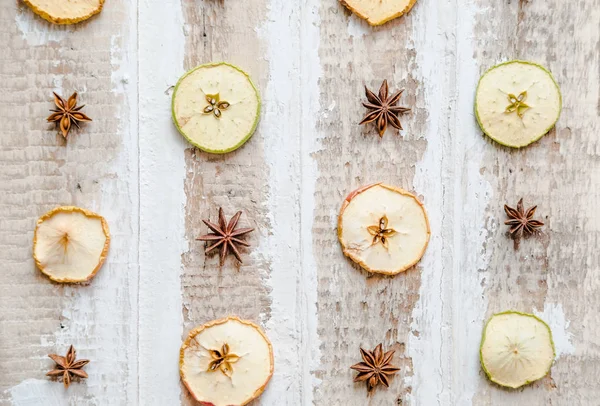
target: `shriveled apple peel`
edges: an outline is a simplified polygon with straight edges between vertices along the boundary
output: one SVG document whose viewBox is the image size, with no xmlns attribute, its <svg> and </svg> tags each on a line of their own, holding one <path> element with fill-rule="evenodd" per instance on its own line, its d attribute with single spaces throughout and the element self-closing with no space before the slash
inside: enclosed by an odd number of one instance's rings
<svg viewBox="0 0 600 406">
<path fill-rule="evenodd" d="M 428 244 L 430 233 L 428 218 L 422 205 L 414 195 L 402 189 L 380 183 L 376 183 L 358 189 L 350 194 L 343 203 L 338 220 L 338 237 L 345 255 L 369 272 L 394 275 L 404 271 L 416 264 L 422 257 Z"/>
<path fill-rule="evenodd" d="M 274 370 L 273 353 L 271 343 L 261 329 L 253 323 L 231 316 L 226 318 L 209 322 L 192 330 L 180 349 L 180 374 L 183 382 L 193 397 L 202 405 L 215 406 L 246 405 L 261 395 L 272 376 Z"/>
<path fill-rule="evenodd" d="M 493 315 L 484 328 L 480 349 L 481 364 L 489 379 L 496 384 L 511 388 L 517 388 L 542 378 L 549 372 L 555 357 L 555 350 L 551 330 L 546 323 L 534 315 L 512 311 L 507 311 Z"/>
<path fill-rule="evenodd" d="M 48 21 L 57 24 L 74 24 L 88 19 L 101 12 L 105 0 L 23 0 L 36 14 Z"/>
<path fill-rule="evenodd" d="M 33 248 L 33 256 L 39 270 L 55 282 L 69 283 L 84 282 L 94 277 L 106 259 L 110 243 L 110 235 L 108 225 L 104 218 L 97 214 L 81 208 L 72 206 L 64 206 L 51 210 L 38 220 L 34 233 Z"/>
</svg>

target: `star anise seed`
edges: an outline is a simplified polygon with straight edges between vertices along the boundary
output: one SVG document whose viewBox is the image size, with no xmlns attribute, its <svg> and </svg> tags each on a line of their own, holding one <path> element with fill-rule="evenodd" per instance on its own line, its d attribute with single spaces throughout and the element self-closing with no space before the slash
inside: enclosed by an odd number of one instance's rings
<svg viewBox="0 0 600 406">
<path fill-rule="evenodd" d="M 86 106 L 84 105 L 77 107 L 77 93 L 75 93 L 66 101 L 54 91 L 54 101 L 57 108 L 50 111 L 54 112 L 47 118 L 47 122 L 56 122 L 58 123 L 63 136 L 66 139 L 73 124 L 80 129 L 79 122 L 93 121 L 90 118 L 80 111 Z"/>
<path fill-rule="evenodd" d="M 72 381 L 73 377 L 88 378 L 87 373 L 81 369 L 91 361 L 87 360 L 76 360 L 76 352 L 73 346 L 71 345 L 65 357 L 54 354 L 49 354 L 49 357 L 57 364 L 56 368 L 50 371 L 46 374 L 47 376 L 56 377 L 62 376 L 63 383 L 66 389 L 68 388 Z"/>
<path fill-rule="evenodd" d="M 350 368 L 359 372 L 358 375 L 354 378 L 354 382 L 359 382 L 366 381 L 368 393 L 369 393 L 380 383 L 389 388 L 389 377 L 397 373 L 400 369 L 390 364 L 395 351 L 393 350 L 384 353 L 382 349 L 382 344 L 379 344 L 373 351 L 369 351 L 362 348 L 360 350 L 363 361 L 352 366 Z"/>
<path fill-rule="evenodd" d="M 246 228 L 236 229 L 237 224 L 243 211 L 238 211 L 231 219 L 228 224 L 225 218 L 222 208 L 219 208 L 219 225 L 203 220 L 207 227 L 214 232 L 197 238 L 197 240 L 202 241 L 215 242 L 204 251 L 208 253 L 214 249 L 220 248 L 220 266 L 224 264 L 225 258 L 230 249 L 233 254 L 240 263 L 243 263 L 236 244 L 248 247 L 248 243 L 238 238 L 243 235 L 252 232 L 255 228 Z"/>
<path fill-rule="evenodd" d="M 374 121 L 380 136 L 382 138 L 389 124 L 399 130 L 403 129 L 398 115 L 410 111 L 410 108 L 396 106 L 404 90 L 400 90 L 388 98 L 388 85 L 387 80 L 384 80 L 379 90 L 379 95 L 376 95 L 365 86 L 366 95 L 368 102 L 362 102 L 363 106 L 370 110 L 359 124 L 366 124 Z"/>
<path fill-rule="evenodd" d="M 518 203 L 516 209 L 512 208 L 507 205 L 504 205 L 504 209 L 509 219 L 505 221 L 505 224 L 510 226 L 509 233 L 513 236 L 515 243 L 515 249 L 518 249 L 520 241 L 524 234 L 531 235 L 544 225 L 544 223 L 538 220 L 533 219 L 537 206 L 529 207 L 531 208 L 524 210 L 523 201 L 522 197 Z"/>
</svg>

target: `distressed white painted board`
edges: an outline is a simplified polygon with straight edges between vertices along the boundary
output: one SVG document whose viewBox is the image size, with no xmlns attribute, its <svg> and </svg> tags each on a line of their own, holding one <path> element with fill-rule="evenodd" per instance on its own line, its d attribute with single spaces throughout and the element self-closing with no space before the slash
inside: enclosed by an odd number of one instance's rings
<svg viewBox="0 0 600 406">
<path fill-rule="evenodd" d="M 103 14 L 77 26 L 57 27 L 37 18 L 18 0 L 0 3 L 0 118 L 0 208 L 0 405 L 30 405 L 193 405 L 177 374 L 180 340 L 197 324 L 233 313 L 263 325 L 275 346 L 276 372 L 265 394 L 252 405 L 383 405 L 440 406 L 457 405 L 595 405 L 600 396 L 598 252 L 600 180 L 600 0 L 565 2 L 557 0 L 420 0 L 408 15 L 374 29 L 333 0 L 280 1 L 180 0 L 122 2 L 107 0 Z M 431 216 L 432 239 L 424 259 L 414 268 L 394 278 L 370 276 L 343 257 L 336 238 L 336 218 L 343 198 L 357 186 L 380 180 L 416 192 Z M 243 148 L 224 156 L 208 155 L 188 146 L 170 123 L 171 88 L 182 73 L 200 63 L 227 59 L 250 73 L 262 93 L 263 113 L 256 134 Z M 533 60 L 549 67 L 562 87 L 564 110 L 555 130 L 523 151 L 504 148 L 483 137 L 473 117 L 473 94 L 479 75 L 494 63 L 516 58 Z M 74 204 L 97 211 L 108 219 L 113 237 L 109 259 L 92 283 L 83 287 L 52 284 L 34 268 L 30 247 L 35 221 L 42 213 L 60 204 Z M 483 322 L 493 313 L 510 308 L 535 313 L 550 323 L 555 335 L 557 359 L 550 376 L 522 390 L 505 391 L 487 382 L 479 366 L 478 348 Z M 207 232 L 201 219 L 214 219 L 221 205 L 229 217 L 242 208 L 241 224 L 255 227 L 241 267 L 230 258 L 222 268 L 195 238 Z M 375 91 L 386 78 L 392 89 L 407 88 L 400 102 L 413 108 L 403 119 L 404 132 L 390 131 L 380 140 L 372 126 L 359 127 L 365 84 Z M 372 348 L 380 342 L 397 351 L 393 362 L 401 368 L 389 388 L 367 397 L 364 385 L 354 384 L 349 366 L 359 361 L 359 346 Z M 93 120 L 65 142 L 46 121 L 54 90 L 67 97 L 76 90 Z M 541 234 L 523 242 L 518 252 L 507 237 L 502 206 L 522 197 L 527 205 L 538 204 L 538 215 L 546 224 Z M 46 354 L 65 351 L 71 342 L 88 359 L 90 378 L 65 392 L 61 385 L 43 376 L 53 366 Z"/>
</svg>

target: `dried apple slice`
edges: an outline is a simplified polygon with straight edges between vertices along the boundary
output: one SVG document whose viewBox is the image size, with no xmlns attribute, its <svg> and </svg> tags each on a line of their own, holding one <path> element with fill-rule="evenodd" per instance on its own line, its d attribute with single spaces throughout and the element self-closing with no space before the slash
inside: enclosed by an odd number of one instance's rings
<svg viewBox="0 0 600 406">
<path fill-rule="evenodd" d="M 34 232 L 33 249 L 33 256 L 38 268 L 53 281 L 64 283 L 86 282 L 93 278 L 103 264 L 108 252 L 110 241 L 110 236 L 107 222 L 99 215 L 78 207 L 66 206 L 57 208 L 43 215 L 38 221 Z"/>
<path fill-rule="evenodd" d="M 369 24 L 374 26 L 381 25 L 406 13 L 411 9 L 416 2 L 416 0 L 340 0 L 341 3 L 361 18 L 365 19 Z"/>
<path fill-rule="evenodd" d="M 561 93 L 557 83 L 549 71 L 540 65 L 529 62 L 514 60 L 497 65 L 491 68 L 481 77 L 476 91 L 475 104 L 475 111 L 478 122 L 484 133 L 497 142 L 505 146 L 517 148 L 526 146 L 538 140 L 547 133 L 556 123 L 560 115 L 562 107 Z"/>
<path fill-rule="evenodd" d="M 195 68 L 184 75 L 176 85 L 172 100 L 172 113 L 175 124 L 180 133 L 192 144 L 206 152 L 220 154 L 232 151 L 240 147 L 253 135 L 259 119 L 260 111 L 260 99 L 258 91 L 247 74 L 235 66 L 222 62 L 202 65 Z"/>
<path fill-rule="evenodd" d="M 338 220 L 338 237 L 343 249 L 344 254 L 369 272 L 394 275 L 404 271 L 416 264 L 422 257 L 428 244 L 430 233 L 428 218 L 422 205 L 414 195 L 399 188 L 377 183 L 357 189 L 344 200 Z"/>
<path fill-rule="evenodd" d="M 23 0 L 36 14 L 48 21 L 57 24 L 74 24 L 88 19 L 101 12 L 105 0 Z"/>
<path fill-rule="evenodd" d="M 534 315 L 512 311 L 507 311 L 493 315 L 484 328 L 480 349 L 481 364 L 489 379 L 496 384 L 511 388 L 517 388 L 542 378 L 549 372 L 555 357 L 555 351 L 550 328 L 546 323 Z"/>
<path fill-rule="evenodd" d="M 235 316 L 213 321 L 191 330 L 180 351 L 180 373 L 182 380 L 194 398 L 204 406 L 220 406 L 245 405 L 261 395 L 272 376 L 274 367 L 272 346 L 269 340 L 260 328 L 252 322 L 242 320 Z"/>
</svg>

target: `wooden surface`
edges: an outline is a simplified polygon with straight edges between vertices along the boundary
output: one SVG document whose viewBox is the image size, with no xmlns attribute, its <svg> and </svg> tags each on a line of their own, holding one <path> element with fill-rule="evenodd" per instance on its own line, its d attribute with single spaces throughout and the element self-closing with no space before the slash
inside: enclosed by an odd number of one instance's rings
<svg viewBox="0 0 600 406">
<path fill-rule="evenodd" d="M 373 29 L 334 0 L 279 1 L 179 0 L 124 2 L 107 0 L 103 14 L 77 26 L 56 27 L 36 17 L 19 0 L 0 3 L 0 116 L 4 124 L 0 130 L 0 261 L 0 406 L 193 405 L 178 376 L 178 350 L 183 338 L 195 325 L 233 313 L 262 324 L 275 347 L 276 374 L 262 397 L 251 405 L 385 406 L 476 405 L 596 405 L 600 396 L 599 301 L 600 143 L 600 0 L 569 2 L 557 0 L 419 0 L 409 15 Z M 354 188 L 378 180 L 413 191 L 426 204 L 433 236 L 424 258 L 415 268 L 393 278 L 367 275 L 344 257 L 336 239 L 336 219 L 342 200 Z M 209 155 L 190 147 L 175 130 L 170 119 L 170 96 L 179 76 L 199 63 L 224 60 L 245 68 L 259 87 L 263 101 L 261 121 L 254 137 L 238 151 L 222 156 Z M 481 73 L 494 64 L 510 59 L 529 59 L 549 67 L 562 88 L 563 111 L 556 128 L 534 145 L 518 151 L 502 147 L 483 136 L 473 117 L 474 88 Z M 113 239 L 109 259 L 90 285 L 57 285 L 36 270 L 30 253 L 35 220 L 50 208 L 67 203 L 100 212 L 109 222 Z M 507 391 L 488 383 L 479 365 L 478 348 L 483 322 L 493 313 L 508 309 L 535 313 L 551 324 L 558 354 L 550 376 L 521 390 Z M 215 219 L 220 206 L 228 216 L 244 209 L 240 225 L 254 227 L 241 267 L 231 257 L 219 268 L 217 256 L 205 256 L 197 237 L 207 231 L 201 219 Z M 381 140 L 372 126 L 360 127 L 365 85 L 375 91 L 386 78 L 392 90 L 406 88 L 400 103 L 413 109 L 402 117 L 404 132 L 388 131 Z M 396 352 L 394 363 L 401 368 L 388 389 L 367 397 L 364 385 L 354 384 L 349 366 L 360 360 L 358 347 L 373 348 L 380 342 Z M 76 90 L 93 122 L 72 133 L 67 143 L 45 119 L 52 104 L 52 90 L 67 97 Z M 541 234 L 524 241 L 517 252 L 506 234 L 502 204 L 515 205 L 521 196 L 527 205 L 538 204 L 538 217 L 546 223 Z M 71 342 L 89 360 L 87 381 L 72 385 L 67 392 L 43 375 L 54 365 L 45 355 L 65 352 Z"/>
</svg>

